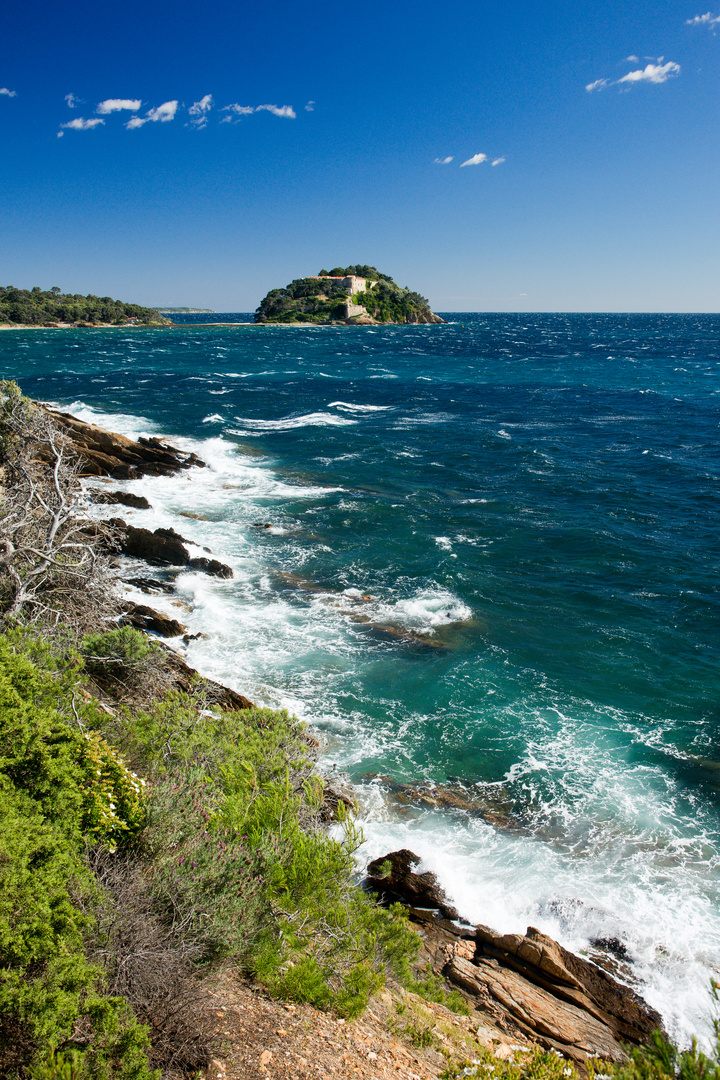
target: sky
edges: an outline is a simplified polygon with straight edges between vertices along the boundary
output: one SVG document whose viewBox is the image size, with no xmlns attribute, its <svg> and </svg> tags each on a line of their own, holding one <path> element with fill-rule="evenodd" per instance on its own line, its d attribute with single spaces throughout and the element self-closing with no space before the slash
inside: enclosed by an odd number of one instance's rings
<svg viewBox="0 0 720 1080">
<path fill-rule="evenodd" d="M 108 6 L 79 0 L 70 7 L 42 0 L 28 8 L 14 3 L 4 14 L 0 50 L 0 264 L 3 284 L 105 295 L 142 304 L 209 307 L 219 311 L 252 311 L 268 290 L 324 268 L 367 262 L 428 297 L 437 311 L 719 311 L 720 298 L 720 10 L 692 0 L 607 0 L 603 3 L 527 0 L 386 0 L 385 4 L 312 0 L 273 3 L 123 0 Z"/>
</svg>

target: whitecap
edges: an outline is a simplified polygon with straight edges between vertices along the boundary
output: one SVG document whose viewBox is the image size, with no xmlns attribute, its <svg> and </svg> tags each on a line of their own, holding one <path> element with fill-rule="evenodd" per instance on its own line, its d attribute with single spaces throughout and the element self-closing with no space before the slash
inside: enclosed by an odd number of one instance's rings
<svg viewBox="0 0 720 1080">
<path fill-rule="evenodd" d="M 356 420 L 323 412 L 315 412 L 298 416 L 291 416 L 276 420 L 270 420 L 247 418 L 236 416 L 235 419 L 244 426 L 243 435 L 252 432 L 295 430 L 299 428 L 317 426 L 347 426 L 357 423 Z"/>
</svg>

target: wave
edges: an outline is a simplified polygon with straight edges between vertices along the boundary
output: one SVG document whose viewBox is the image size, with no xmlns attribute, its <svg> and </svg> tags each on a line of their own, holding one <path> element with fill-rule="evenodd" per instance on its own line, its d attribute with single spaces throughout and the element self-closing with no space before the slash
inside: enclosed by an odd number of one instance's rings
<svg viewBox="0 0 720 1080">
<path fill-rule="evenodd" d="M 231 431 L 230 433 L 243 435 L 255 432 L 288 431 L 306 427 L 329 426 L 349 426 L 358 422 L 349 418 L 323 412 L 315 412 L 298 416 L 291 416 L 276 420 L 269 420 L 246 418 L 235 416 L 236 420 L 245 427 L 240 431 Z"/>
</svg>

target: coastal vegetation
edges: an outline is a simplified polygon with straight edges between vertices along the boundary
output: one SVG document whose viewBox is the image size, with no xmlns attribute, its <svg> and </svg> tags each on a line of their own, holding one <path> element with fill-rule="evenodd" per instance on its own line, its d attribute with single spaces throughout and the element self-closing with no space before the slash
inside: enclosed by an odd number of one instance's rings
<svg viewBox="0 0 720 1080">
<path fill-rule="evenodd" d="M 36 326 L 53 326 L 59 324 L 67 324 L 80 326 L 141 324 L 146 325 L 167 325 L 167 320 L 162 317 L 157 310 L 126 302 L 93 295 L 64 294 L 57 285 L 45 291 L 36 286 L 29 290 L 6 286 L 0 288 L 0 324 Z"/>
<path fill-rule="evenodd" d="M 346 267 L 336 267 L 329 271 L 321 270 L 317 276 L 295 279 L 284 288 L 273 289 L 265 296 L 255 314 L 255 322 L 302 323 L 364 322 L 389 323 L 416 323 L 442 321 L 432 313 L 427 300 L 418 293 L 397 285 L 389 275 L 382 273 L 372 266 L 356 264 Z M 359 292 L 353 294 L 352 289 L 356 285 L 351 279 L 361 279 Z"/>
</svg>

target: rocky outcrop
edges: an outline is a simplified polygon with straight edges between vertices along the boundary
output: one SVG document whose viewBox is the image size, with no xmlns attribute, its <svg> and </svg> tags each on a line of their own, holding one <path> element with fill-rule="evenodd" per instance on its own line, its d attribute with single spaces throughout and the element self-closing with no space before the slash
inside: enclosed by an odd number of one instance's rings
<svg viewBox="0 0 720 1080">
<path fill-rule="evenodd" d="M 130 625 L 138 629 L 155 633 L 162 637 L 169 638 L 180 636 L 186 632 L 186 627 L 177 621 L 145 605 L 133 605 L 128 606 L 120 621 L 120 625 Z"/>
<path fill-rule="evenodd" d="M 652 1032 L 662 1028 L 661 1017 L 634 992 L 593 963 L 566 950 L 559 943 L 531 926 L 525 934 L 500 934 L 481 924 L 474 928 L 449 920 L 457 917 L 433 874 L 416 874 L 413 869 L 421 861 L 410 851 L 403 849 L 369 863 L 367 884 L 389 900 L 401 900 L 409 905 L 409 917 L 418 925 L 424 938 L 423 954 L 434 969 L 461 990 L 476 1010 L 489 1015 L 502 1030 L 524 1036 L 581 1064 L 594 1056 L 618 1062 L 626 1060 L 625 1046 L 647 1043 Z"/>
<path fill-rule="evenodd" d="M 233 572 L 231 568 L 215 559 L 210 559 L 203 557 L 189 559 L 187 566 L 219 578 L 229 579 L 233 577 Z"/>
<path fill-rule="evenodd" d="M 115 518 L 109 520 L 108 524 L 112 530 L 117 551 L 140 559 L 153 565 L 162 566 L 186 566 L 219 578 L 228 579 L 233 578 L 233 572 L 230 567 L 215 559 L 209 559 L 203 556 L 192 558 L 184 544 L 193 543 L 174 530 L 159 528 L 153 531 L 128 525 L 123 519 Z"/>
<path fill-rule="evenodd" d="M 94 503 L 105 505 L 110 505 L 121 504 L 130 507 L 140 509 L 150 509 L 151 505 L 145 497 L 130 492 L 93 490 L 90 493 L 91 498 Z"/>
<path fill-rule="evenodd" d="M 420 858 L 408 849 L 400 849 L 370 863 L 367 868 L 367 884 L 386 901 L 401 901 L 414 907 L 437 909 L 446 919 L 458 919 L 458 912 L 449 902 L 438 882 L 437 876 L 433 872 L 416 873 L 412 868 L 420 863 Z"/>
<path fill-rule="evenodd" d="M 205 691 L 205 697 L 208 705 L 217 704 L 220 708 L 230 711 L 235 711 L 255 708 L 254 702 L 243 695 L 211 679 L 200 676 L 196 670 L 191 667 L 175 652 L 165 645 L 165 661 L 173 674 L 173 684 L 175 689 L 188 693 L 201 683 Z"/>
<path fill-rule="evenodd" d="M 160 439 L 141 437 L 137 442 L 120 434 L 106 431 L 98 426 L 86 423 L 69 414 L 47 409 L 53 421 L 69 439 L 81 462 L 81 476 L 110 476 L 116 479 L 133 479 L 147 475 L 171 475 L 191 467 L 204 467 L 204 463 L 195 454 L 183 452 Z"/>
</svg>

